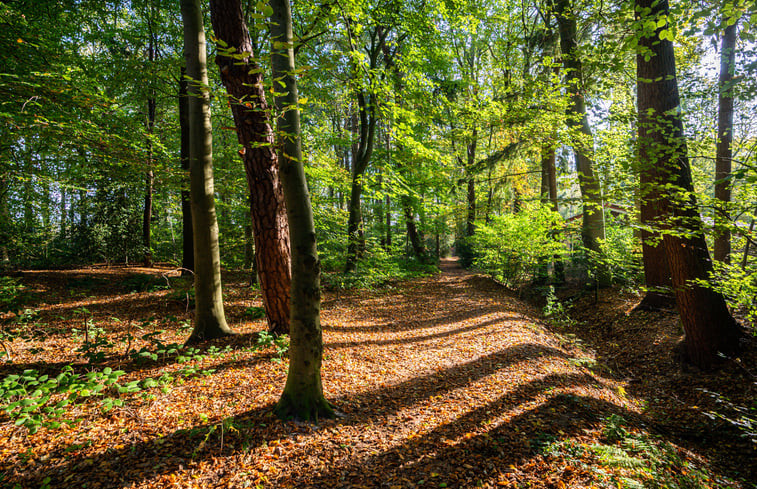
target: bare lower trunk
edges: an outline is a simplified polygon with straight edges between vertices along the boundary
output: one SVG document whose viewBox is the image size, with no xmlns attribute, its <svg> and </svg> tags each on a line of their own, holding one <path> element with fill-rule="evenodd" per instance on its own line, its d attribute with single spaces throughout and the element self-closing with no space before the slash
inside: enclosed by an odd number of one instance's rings
<svg viewBox="0 0 757 489">
<path fill-rule="evenodd" d="M 289 332 L 289 292 L 291 281 L 289 233 L 281 183 L 279 179 L 278 158 L 274 146 L 275 140 L 270 121 L 270 110 L 266 101 L 260 68 L 252 56 L 253 49 L 249 32 L 245 22 L 240 0 L 212 0 L 210 4 L 215 36 L 226 44 L 227 48 L 220 48 L 216 60 L 221 72 L 221 78 L 229 94 L 239 142 L 243 145 L 242 157 L 244 162 L 250 194 L 250 206 L 256 254 L 255 258 L 269 329 L 273 334 L 285 334 Z M 229 49 L 236 53 L 250 53 L 246 58 L 238 59 L 239 55 L 230 56 Z"/>
<path fill-rule="evenodd" d="M 283 135 L 280 142 L 282 157 L 280 161 L 282 182 L 284 186 L 292 247 L 291 328 L 290 360 L 287 380 L 281 397 L 275 408 L 278 417 L 317 421 L 334 416 L 333 410 L 324 397 L 321 376 L 321 366 L 323 351 L 322 331 L 320 321 L 320 264 L 316 243 L 313 216 L 303 165 L 297 88 L 295 74 L 291 16 L 289 0 L 270 0 L 273 11 L 270 25 L 272 48 L 272 74 L 274 79 L 282 81 L 284 87 L 275 98 L 276 106 L 279 111 L 278 132 Z"/>
<path fill-rule="evenodd" d="M 202 14 L 199 0 L 181 0 L 181 7 L 184 24 L 184 42 L 187 76 L 191 81 L 188 88 L 188 110 L 190 131 L 190 186 L 194 235 L 195 269 L 195 325 L 188 342 L 200 341 L 223 336 L 232 333 L 225 320 L 222 294 L 218 229 L 215 210 L 212 157 L 212 136 L 208 91 L 203 88 L 207 86 L 206 47 Z"/>
<path fill-rule="evenodd" d="M 186 70 L 182 67 L 180 76 L 179 87 L 179 112 L 180 134 L 180 162 L 182 170 L 187 174 L 183 176 L 181 195 L 182 227 L 182 275 L 189 275 L 194 269 L 194 243 L 192 223 L 191 200 L 191 196 L 188 187 L 188 177 L 190 157 L 189 142 L 189 124 L 187 87 Z"/>
<path fill-rule="evenodd" d="M 734 105 L 733 91 L 737 29 L 737 23 L 727 25 L 728 18 L 726 14 L 722 22 L 727 26 L 724 30 L 721 47 L 718 112 L 718 137 L 716 149 L 715 188 L 715 197 L 716 201 L 715 216 L 714 259 L 729 264 L 731 249 L 730 215 L 728 207 L 731 199 L 731 182 L 726 179 L 731 176 Z"/>
</svg>

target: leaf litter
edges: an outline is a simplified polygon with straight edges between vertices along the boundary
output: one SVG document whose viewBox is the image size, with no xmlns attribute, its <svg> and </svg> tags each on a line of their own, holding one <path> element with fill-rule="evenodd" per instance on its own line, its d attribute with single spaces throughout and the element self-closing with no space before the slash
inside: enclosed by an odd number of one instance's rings
<svg viewBox="0 0 757 489">
<path fill-rule="evenodd" d="M 324 331 L 323 381 L 325 394 L 340 415 L 315 425 L 277 420 L 271 412 L 286 379 L 286 357 L 278 364 L 272 351 L 251 347 L 265 321 L 246 319 L 244 310 L 261 304 L 259 295 L 248 288 L 242 275 L 227 275 L 225 282 L 227 316 L 238 335 L 209 344 L 194 360 L 179 364 L 174 354 L 139 362 L 126 351 L 180 343 L 189 335 L 187 307 L 167 290 L 125 292 L 117 286 L 136 272 L 175 281 L 175 273 L 167 269 L 98 268 L 25 273 L 24 283 L 35 292 L 37 316 L 26 334 L 10 342 L 13 359 L 0 367 L 3 376 L 31 369 L 52 375 L 69 363 L 80 373 L 109 367 L 123 371 L 122 383 L 170 376 L 170 382 L 118 396 L 124 403 L 105 412 L 94 398 L 72 404 L 60 429 L 41 428 L 34 434 L 0 414 L 0 487 L 237 487 L 274 488 L 545 487 L 747 487 L 755 472 L 747 447 L 731 434 L 731 448 L 744 456 L 738 473 L 723 460 L 728 454 L 684 438 L 668 420 L 691 409 L 688 386 L 680 386 L 685 374 L 646 370 L 631 373 L 634 357 L 650 349 L 667 363 L 665 350 L 620 336 L 603 339 L 616 346 L 597 344 L 603 337 L 590 327 L 575 331 L 542 322 L 539 311 L 489 279 L 460 269 L 454 261 L 443 261 L 440 275 L 401 283 L 392 288 L 325 295 L 321 319 Z M 102 329 L 104 360 L 90 365 L 81 356 L 81 328 Z M 618 300 L 606 307 L 583 305 L 595 327 L 619 319 Z M 188 366 L 207 373 L 185 375 Z M 645 318 L 651 331 L 659 318 Z M 580 330 L 596 342 L 579 340 Z M 649 362 L 652 368 L 676 368 Z"/>
</svg>

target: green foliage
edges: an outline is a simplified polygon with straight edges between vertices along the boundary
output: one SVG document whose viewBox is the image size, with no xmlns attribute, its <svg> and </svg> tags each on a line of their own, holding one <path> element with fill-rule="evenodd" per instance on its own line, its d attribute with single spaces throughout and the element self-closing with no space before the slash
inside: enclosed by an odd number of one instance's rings
<svg viewBox="0 0 757 489">
<path fill-rule="evenodd" d="M 558 214 L 544 206 L 529 206 L 517 213 L 494 217 L 490 225 L 480 224 L 470 242 L 475 256 L 473 263 L 479 269 L 508 285 L 520 285 L 531 279 L 541 264 L 551 260 L 556 256 L 562 256 L 566 251 L 564 244 L 554 238 L 560 232 L 562 219 Z"/>
<path fill-rule="evenodd" d="M 642 283 L 643 271 L 641 256 L 641 243 L 634 235 L 634 228 L 626 223 L 607 220 L 605 228 L 605 239 L 600 241 L 600 255 L 595 258 L 597 266 L 608 272 L 612 282 L 628 286 L 634 286 Z"/>
<path fill-rule="evenodd" d="M 251 306 L 246 308 L 243 314 L 243 316 L 249 319 L 258 319 L 265 318 L 265 308 L 260 306 Z"/>
<path fill-rule="evenodd" d="M 603 433 L 608 443 L 583 444 L 572 440 L 561 440 L 537 445 L 538 451 L 550 456 L 569 460 L 572 464 L 594 466 L 599 465 L 599 470 L 594 469 L 596 475 L 600 481 L 621 487 L 644 489 L 704 489 L 727 482 L 719 478 L 715 479 L 708 471 L 680 455 L 678 449 L 666 441 L 659 440 L 643 433 L 632 433 L 627 429 L 628 423 L 621 415 L 612 414 L 604 420 Z"/>
<path fill-rule="evenodd" d="M 256 350 L 268 348 L 273 348 L 276 357 L 271 360 L 276 363 L 280 363 L 289 350 L 289 335 L 281 335 L 275 336 L 267 331 L 259 331 L 257 337 L 256 341 L 252 348 Z"/>
<path fill-rule="evenodd" d="M 16 425 L 25 427 L 33 434 L 41 427 L 59 428 L 67 405 L 92 397 L 102 397 L 111 386 L 119 393 L 122 387 L 117 384 L 118 379 L 126 372 L 107 368 L 102 371 L 92 371 L 83 375 L 74 373 L 72 367 L 67 366 L 54 378 L 47 375 L 40 375 L 38 371 L 29 369 L 18 375 L 8 375 L 0 383 L 0 407 Z M 110 401 L 102 407 L 110 409 L 116 402 Z"/>
<path fill-rule="evenodd" d="M 710 280 L 704 284 L 723 294 L 730 306 L 735 309 L 742 311 L 747 320 L 753 324 L 752 333 L 757 336 L 757 328 L 753 327 L 757 324 L 757 282 L 757 264 L 749 262 L 745 268 L 739 264 L 727 264 L 720 262 L 713 262 L 714 272 Z"/>
<path fill-rule="evenodd" d="M 0 313 L 10 312 L 16 314 L 20 311 L 22 305 L 25 298 L 25 288 L 17 279 L 10 277 L 0 276 Z"/>
<path fill-rule="evenodd" d="M 405 257 L 397 250 L 387 250 L 374 242 L 369 242 L 369 246 L 362 258 L 357 261 L 356 271 L 347 273 L 341 272 L 323 273 L 321 281 L 324 287 L 333 290 L 341 290 L 353 288 L 371 288 L 384 286 L 394 281 L 429 275 L 438 271 L 436 265 L 423 262 L 413 257 Z"/>
<path fill-rule="evenodd" d="M 544 316 L 548 320 L 551 325 L 561 328 L 567 327 L 575 323 L 568 313 L 568 309 L 563 302 L 558 299 L 555 294 L 554 287 L 550 285 L 547 289 L 546 297 L 546 303 L 542 311 Z"/>
</svg>

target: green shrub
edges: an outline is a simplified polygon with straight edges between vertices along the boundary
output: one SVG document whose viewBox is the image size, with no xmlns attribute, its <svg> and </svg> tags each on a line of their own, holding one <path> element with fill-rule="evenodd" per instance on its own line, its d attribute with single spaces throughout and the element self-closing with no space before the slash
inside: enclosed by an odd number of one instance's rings
<svg viewBox="0 0 757 489">
<path fill-rule="evenodd" d="M 485 224 L 478 225 L 474 236 L 469 239 L 474 256 L 473 263 L 475 267 L 508 285 L 519 285 L 531 279 L 542 264 L 566 253 L 566 246 L 556 237 L 562 228 L 562 218 L 556 213 L 545 206 L 537 205 L 526 206 L 521 212 L 494 217 L 489 225 Z"/>
</svg>

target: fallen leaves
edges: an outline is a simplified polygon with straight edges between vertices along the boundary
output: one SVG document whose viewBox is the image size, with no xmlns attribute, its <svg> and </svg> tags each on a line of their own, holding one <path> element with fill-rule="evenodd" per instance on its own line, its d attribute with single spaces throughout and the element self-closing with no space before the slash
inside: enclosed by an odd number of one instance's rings
<svg viewBox="0 0 757 489">
<path fill-rule="evenodd" d="M 190 365 L 216 372 L 170 384 L 166 392 L 157 389 L 125 398 L 125 404 L 104 415 L 92 404 L 78 405 L 76 416 L 85 421 L 72 427 L 28 435 L 0 418 L 0 482 L 38 487 L 48 477 L 51 487 L 261 487 L 265 488 L 482 487 L 607 487 L 610 479 L 593 470 L 601 462 L 578 452 L 602 439 L 602 419 L 619 412 L 636 424 L 641 413 L 630 386 L 592 368 L 596 358 L 590 350 L 570 345 L 539 322 L 534 310 L 491 282 L 446 263 L 444 274 L 399 285 L 391 291 L 341 293 L 339 299 L 326 295 L 322 315 L 325 347 L 323 381 L 326 394 L 342 417 L 315 425 L 278 421 L 270 414 L 285 382 L 287 365 L 270 362 L 270 352 L 250 350 L 246 341 L 264 323 L 244 321 L 243 311 L 260 302 L 240 283 L 227 283 L 229 316 L 240 336 L 227 341 L 231 351 L 194 360 Z M 182 308 L 165 300 L 166 291 L 121 295 L 105 288 L 88 297 L 69 297 L 66 290 L 35 274 L 37 287 L 46 289 L 42 318 L 51 332 L 38 340 L 14 345 L 17 364 L 55 367 L 78 359 L 70 354 L 78 345 L 67 330 L 81 318 L 55 319 L 73 308 L 87 307 L 113 343 L 139 323 L 148 331 L 164 329 L 157 337 L 164 343 L 181 342 L 189 332 L 180 328 L 186 317 Z M 159 376 L 177 369 L 170 360 L 140 365 L 119 358 L 118 364 L 130 381 Z M 573 455 L 551 454 L 549 449 L 564 442 Z M 80 277 L 98 273 L 96 269 L 80 272 Z"/>
</svg>

